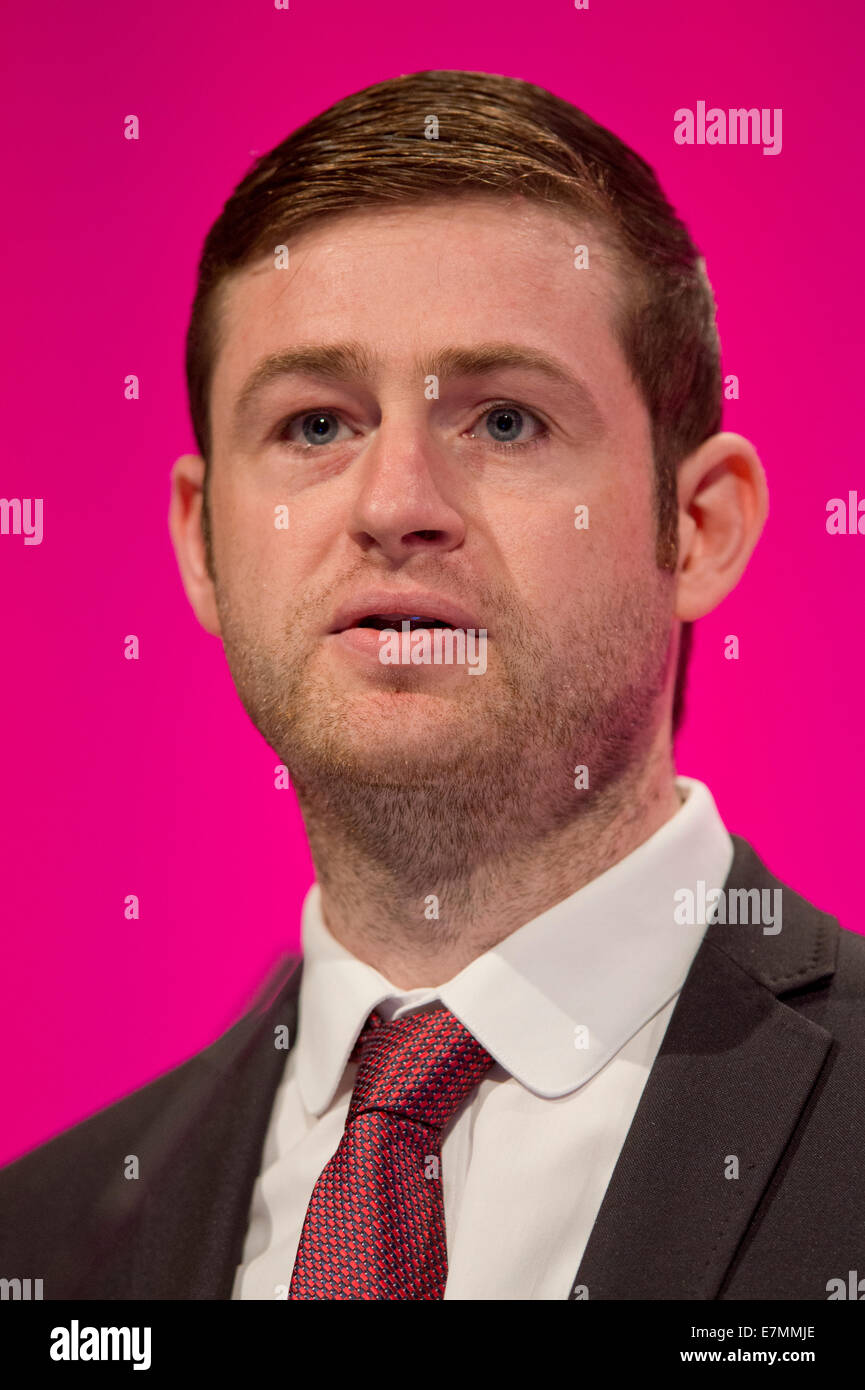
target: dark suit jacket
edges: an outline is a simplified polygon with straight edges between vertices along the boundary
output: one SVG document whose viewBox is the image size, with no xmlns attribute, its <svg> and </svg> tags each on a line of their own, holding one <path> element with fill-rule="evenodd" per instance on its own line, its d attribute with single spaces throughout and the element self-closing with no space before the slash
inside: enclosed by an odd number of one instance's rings
<svg viewBox="0 0 865 1390">
<path fill-rule="evenodd" d="M 826 1300 L 828 1281 L 865 1268 L 865 940 L 783 887 L 783 930 L 770 936 L 758 925 L 710 924 L 687 977 L 575 1277 L 572 1297 L 631 1300 Z M 0 1170 L 0 1278 L 43 1278 L 45 1299 L 229 1299 L 244 1243 L 252 1194 L 274 1098 L 288 1054 L 275 1046 L 275 1028 L 284 1023 L 295 1042 L 301 960 L 288 957 L 270 991 L 226 1034 L 185 1063 Z M 734 836 L 735 857 L 725 888 L 781 888 L 746 842 Z M 124 1159 L 133 1154 L 139 1158 L 140 1178 L 124 1178 Z"/>
</svg>

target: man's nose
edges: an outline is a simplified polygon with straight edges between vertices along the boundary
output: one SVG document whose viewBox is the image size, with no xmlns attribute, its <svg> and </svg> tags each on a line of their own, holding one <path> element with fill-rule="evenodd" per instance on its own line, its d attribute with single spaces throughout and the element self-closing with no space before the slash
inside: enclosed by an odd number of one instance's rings
<svg viewBox="0 0 865 1390">
<path fill-rule="evenodd" d="M 461 494 L 458 462 L 448 455 L 447 447 L 434 440 L 425 426 L 416 423 L 383 421 L 365 452 L 357 472 L 357 484 L 348 524 L 353 539 L 365 550 L 378 549 L 390 559 L 404 559 L 413 552 L 434 549 L 440 551 L 457 548 L 465 537 L 465 521 L 457 502 Z"/>
</svg>

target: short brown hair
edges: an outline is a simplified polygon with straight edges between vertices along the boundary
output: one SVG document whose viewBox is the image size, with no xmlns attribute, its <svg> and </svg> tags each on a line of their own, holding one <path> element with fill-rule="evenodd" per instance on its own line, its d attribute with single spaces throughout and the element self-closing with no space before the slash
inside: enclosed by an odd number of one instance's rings
<svg viewBox="0 0 865 1390">
<path fill-rule="evenodd" d="M 541 87 L 517 78 L 481 73 L 433 69 L 373 84 L 333 104 L 256 161 L 231 195 L 204 241 L 186 345 L 186 374 L 191 417 L 197 445 L 207 468 L 211 456 L 210 384 L 221 341 L 217 290 L 228 275 L 261 258 L 301 229 L 353 210 L 482 194 L 525 198 L 576 213 L 603 232 L 613 248 L 624 291 L 615 308 L 614 330 L 650 414 L 654 457 L 658 565 L 674 570 L 678 548 L 677 464 L 721 426 L 722 390 L 715 302 L 700 253 L 666 198 L 651 167 L 617 137 L 570 103 Z M 680 727 L 692 624 L 683 624 L 673 706 L 673 732 Z M 206 474 L 203 520 L 209 565 L 212 569 Z"/>
</svg>

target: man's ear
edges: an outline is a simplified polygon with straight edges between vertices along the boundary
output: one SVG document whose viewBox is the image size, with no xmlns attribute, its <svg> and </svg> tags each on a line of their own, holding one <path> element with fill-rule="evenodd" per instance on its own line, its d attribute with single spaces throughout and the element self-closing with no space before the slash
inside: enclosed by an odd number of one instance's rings
<svg viewBox="0 0 865 1390">
<path fill-rule="evenodd" d="M 737 584 L 755 548 L 769 512 L 768 489 L 763 467 L 753 445 L 740 434 L 724 432 L 711 436 L 678 466 L 679 544 L 676 615 L 682 622 L 691 622 L 712 611 Z"/>
<path fill-rule="evenodd" d="M 198 455 L 182 455 L 174 464 L 171 474 L 171 495 L 168 520 L 169 528 L 184 588 L 199 622 L 206 631 L 216 636 L 221 636 L 221 632 L 213 582 L 207 569 L 205 544 L 202 526 L 203 488 L 205 473 L 205 461 Z"/>
</svg>

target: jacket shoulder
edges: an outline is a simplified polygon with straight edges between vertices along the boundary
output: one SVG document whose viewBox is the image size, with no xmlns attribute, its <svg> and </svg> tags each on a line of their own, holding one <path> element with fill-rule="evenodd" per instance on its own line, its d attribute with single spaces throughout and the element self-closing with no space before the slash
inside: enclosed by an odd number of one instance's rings
<svg viewBox="0 0 865 1390">
<path fill-rule="evenodd" d="M 704 940 L 722 951 L 780 998 L 826 984 L 838 989 L 848 976 L 848 984 L 861 983 L 861 956 L 865 939 L 842 926 L 836 917 L 824 911 L 773 873 L 745 839 L 733 834 L 734 858 L 725 884 L 722 920 L 711 923 Z"/>
<path fill-rule="evenodd" d="M 64 1223 L 64 1214 L 81 1209 L 110 1170 L 122 1177 L 127 1155 L 155 1157 L 164 1148 L 207 1092 L 242 1062 L 243 1057 L 265 1025 L 268 1013 L 277 1010 L 300 959 L 294 955 L 283 957 L 240 1018 L 212 1042 L 152 1080 L 106 1106 L 0 1168 L 0 1227 L 7 1226 L 16 1210 L 44 1211 L 40 1220 Z"/>
</svg>

